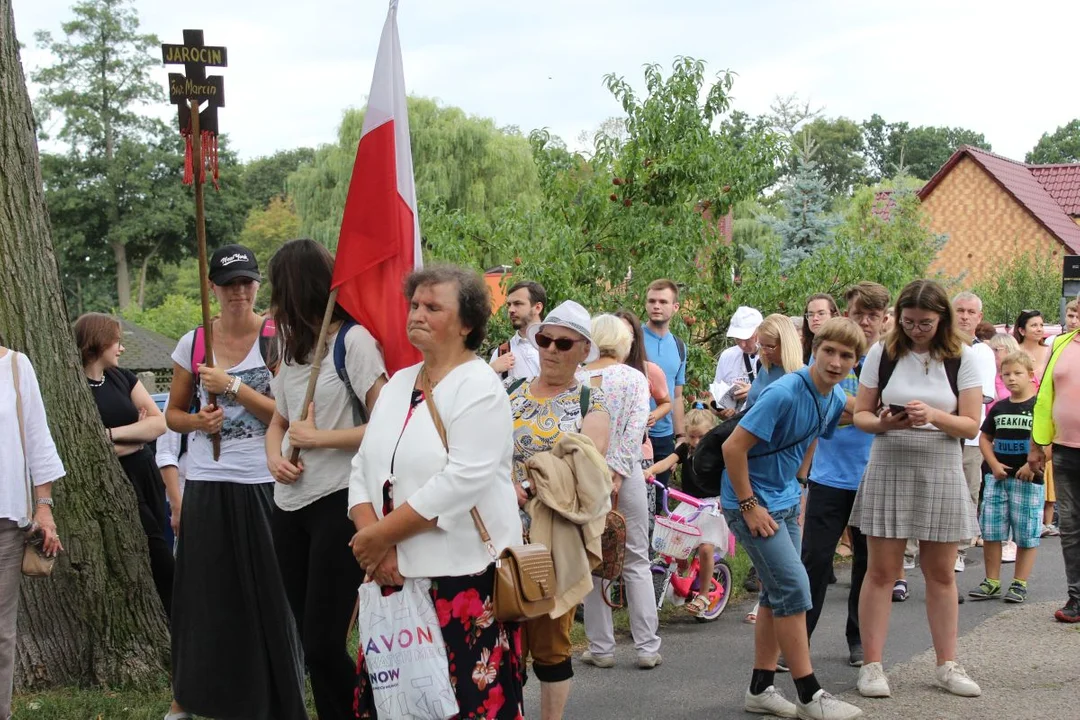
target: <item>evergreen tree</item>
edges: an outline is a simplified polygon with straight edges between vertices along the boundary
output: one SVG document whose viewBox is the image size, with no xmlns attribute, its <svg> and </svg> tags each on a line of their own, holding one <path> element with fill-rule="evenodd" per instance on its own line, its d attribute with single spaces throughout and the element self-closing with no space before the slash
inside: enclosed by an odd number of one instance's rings
<svg viewBox="0 0 1080 720">
<path fill-rule="evenodd" d="M 801 142 L 794 150 L 796 154 L 795 170 L 783 192 L 784 217 L 769 219 L 768 224 L 781 241 L 781 266 L 786 269 L 794 266 L 812 255 L 815 251 L 831 242 L 838 220 L 828 212 L 829 189 L 814 158 L 817 146 L 812 137 L 805 133 Z"/>
</svg>

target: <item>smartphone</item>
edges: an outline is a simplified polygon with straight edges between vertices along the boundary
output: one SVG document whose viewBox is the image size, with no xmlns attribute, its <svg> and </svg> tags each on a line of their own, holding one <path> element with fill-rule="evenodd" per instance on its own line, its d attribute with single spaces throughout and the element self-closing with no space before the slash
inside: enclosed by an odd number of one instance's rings
<svg viewBox="0 0 1080 720">
<path fill-rule="evenodd" d="M 905 406 L 896 404 L 891 404 L 887 407 L 889 407 L 890 413 L 895 416 L 906 414 L 906 410 Z"/>
</svg>

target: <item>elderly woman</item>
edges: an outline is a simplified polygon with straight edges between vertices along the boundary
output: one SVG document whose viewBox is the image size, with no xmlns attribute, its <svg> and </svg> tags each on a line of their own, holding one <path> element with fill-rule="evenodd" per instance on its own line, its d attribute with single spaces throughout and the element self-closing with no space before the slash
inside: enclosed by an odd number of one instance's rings
<svg viewBox="0 0 1080 720">
<path fill-rule="evenodd" d="M 386 592 L 410 578 L 428 578 L 449 657 L 453 659 L 450 670 L 461 717 L 516 718 L 522 715 L 523 666 L 518 624 L 497 622 L 491 614 L 495 567 L 469 514 L 476 507 L 498 552 L 521 541 L 522 531 L 510 479 L 512 454 L 510 408 L 499 378 L 476 352 L 484 340 L 491 311 L 489 291 L 476 273 L 452 266 L 435 266 L 416 271 L 407 278 L 405 291 L 410 303 L 407 328 L 409 340 L 423 355 L 423 363 L 398 371 L 381 390 L 358 454 L 353 458 L 348 505 L 356 533 L 350 543 L 357 561 Z M 359 718 L 377 717 L 362 649 L 358 667 Z M 429 413 L 429 401 L 434 404 L 438 418 Z M 431 388 L 431 399 L 424 397 L 424 387 Z M 437 427 L 445 427 L 445 445 Z"/>
<path fill-rule="evenodd" d="M 589 314 L 578 302 L 566 301 L 551 311 L 543 322 L 529 327 L 528 336 L 540 352 L 540 375 L 535 379 L 514 382 L 510 388 L 510 402 L 513 419 L 513 476 L 519 504 L 524 507 L 535 490 L 528 479 L 526 462 L 538 454 L 551 451 L 565 434 L 580 433 L 589 438 L 601 454 L 606 453 L 609 441 L 610 417 L 603 390 L 584 385 L 575 374 L 582 363 L 596 361 L 600 353 L 592 341 Z M 542 616 L 526 622 L 524 632 L 524 646 L 533 659 L 533 669 L 541 684 L 541 719 L 557 720 L 563 716 L 573 677 L 570 635 L 575 607 L 589 591 L 590 584 L 579 597 L 557 597 L 557 608 L 570 607 L 556 617 Z"/>
<path fill-rule="evenodd" d="M 209 281 L 222 313 L 212 324 L 213 368 L 198 358 L 201 333 L 190 331 L 181 338 L 173 354 L 174 370 L 166 421 L 174 432 L 190 435 L 187 472 L 177 553 L 172 622 L 173 685 L 175 701 L 167 720 L 190 717 L 187 713 L 216 718 L 243 717 L 282 720 L 306 718 L 301 647 L 274 550 L 272 527 L 274 479 L 267 468 L 265 436 L 275 408 L 264 338 L 266 321 L 252 309 L 262 280 L 254 253 L 246 247 L 231 244 L 214 251 L 209 264 Z M 212 435 L 220 434 L 220 455 L 215 458 Z M 196 393 L 201 407 L 197 413 L 187 412 Z M 215 405 L 209 404 L 209 394 L 216 395 Z"/>
<path fill-rule="evenodd" d="M 16 629 L 22 561 L 26 537 L 20 525 L 31 517 L 44 536 L 43 551 L 53 557 L 62 549 L 53 518 L 52 484 L 66 474 L 49 430 L 39 385 L 31 363 L 26 356 L 0 346 L 0 438 L 0 720 L 10 718 L 16 643 Z"/>
<path fill-rule="evenodd" d="M 625 557 L 622 578 L 630 611 L 631 628 L 640 667 L 650 669 L 661 663 L 660 640 L 657 634 L 658 620 L 648 553 L 648 516 L 640 439 L 644 435 L 649 414 L 649 383 L 641 372 L 623 363 L 629 352 L 633 338 L 625 323 L 615 315 L 600 315 L 592 320 L 592 338 L 600 357 L 586 365 L 581 375 L 595 389 L 602 389 L 611 417 L 606 458 L 616 488 L 613 503 L 624 516 L 627 528 Z M 615 642 L 611 609 L 603 597 L 606 584 L 594 577 L 594 588 L 585 600 L 585 628 L 590 647 L 582 658 L 584 662 L 603 668 L 613 667 Z"/>
<path fill-rule="evenodd" d="M 75 338 L 80 351 L 83 369 L 110 442 L 135 492 L 140 520 L 146 537 L 151 569 L 157 592 L 167 616 L 171 614 L 174 567 L 174 558 L 164 530 L 170 521 L 166 509 L 166 487 L 155 460 L 155 454 L 147 445 L 166 432 L 165 419 L 145 387 L 131 371 L 119 367 L 119 360 L 124 350 L 121 340 L 122 329 L 119 320 L 109 315 L 98 313 L 88 313 L 79 317 L 74 324 Z M 177 485 L 170 488 L 170 500 L 174 506 L 179 506 L 179 489 Z"/>
</svg>

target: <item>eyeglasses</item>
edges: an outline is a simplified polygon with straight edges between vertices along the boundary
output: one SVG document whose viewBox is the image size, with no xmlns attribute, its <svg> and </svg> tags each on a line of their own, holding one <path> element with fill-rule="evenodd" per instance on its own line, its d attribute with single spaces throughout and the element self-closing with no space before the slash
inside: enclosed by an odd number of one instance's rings
<svg viewBox="0 0 1080 720">
<path fill-rule="evenodd" d="M 884 317 L 883 313 L 879 312 L 869 312 L 856 311 L 852 312 L 849 312 L 849 318 L 855 322 L 858 323 L 865 319 L 874 322 L 881 321 Z"/>
<path fill-rule="evenodd" d="M 542 349 L 548 349 L 553 343 L 557 351 L 564 352 L 569 352 L 577 342 L 586 342 L 582 339 L 560 338 L 556 339 L 538 332 L 535 336 L 535 341 L 538 347 Z"/>
<path fill-rule="evenodd" d="M 779 347 L 778 343 L 773 345 L 763 343 L 759 343 L 759 348 L 768 352 L 772 352 L 776 351 Z"/>
<path fill-rule="evenodd" d="M 815 318 L 820 318 L 829 317 L 833 314 L 828 310 L 821 310 L 814 312 L 808 312 L 803 315 L 808 319 Z"/>
<path fill-rule="evenodd" d="M 911 330 L 917 327 L 921 331 L 928 332 L 933 330 L 937 322 L 936 320 L 924 320 L 917 323 L 909 319 L 905 318 L 900 320 L 900 325 L 906 330 Z"/>
</svg>

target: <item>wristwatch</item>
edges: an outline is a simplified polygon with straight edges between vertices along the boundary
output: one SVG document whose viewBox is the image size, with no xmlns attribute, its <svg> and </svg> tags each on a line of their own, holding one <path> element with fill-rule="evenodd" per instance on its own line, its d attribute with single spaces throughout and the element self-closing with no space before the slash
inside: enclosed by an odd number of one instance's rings
<svg viewBox="0 0 1080 720">
<path fill-rule="evenodd" d="M 51 508 L 54 507 L 54 500 L 50 497 L 45 497 L 41 498 L 37 498 L 35 505 L 43 505 L 47 506 Z"/>
</svg>

